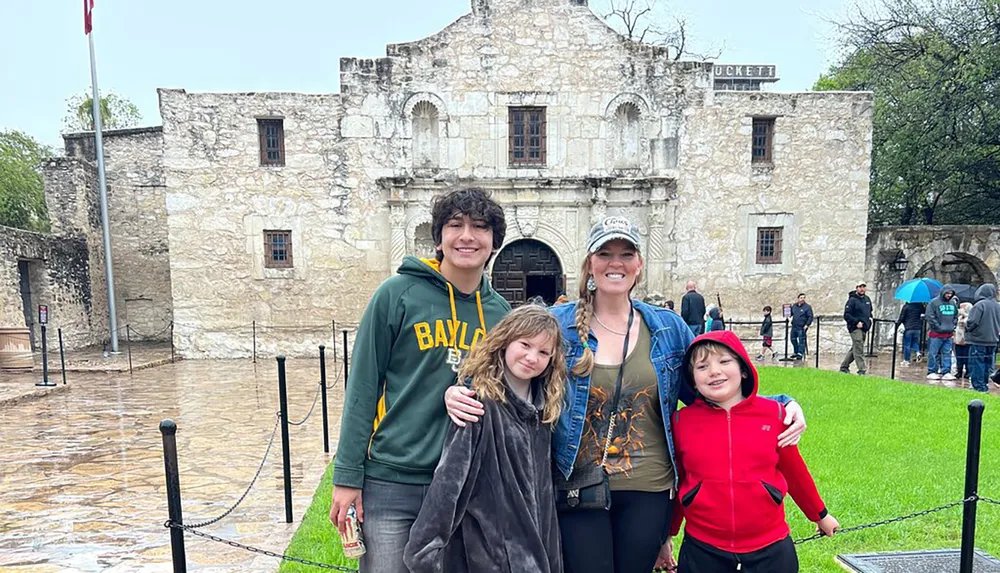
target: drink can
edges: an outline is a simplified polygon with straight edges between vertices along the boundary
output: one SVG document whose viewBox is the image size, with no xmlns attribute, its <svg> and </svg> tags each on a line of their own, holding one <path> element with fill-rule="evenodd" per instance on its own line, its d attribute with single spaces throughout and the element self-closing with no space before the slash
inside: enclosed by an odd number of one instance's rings
<svg viewBox="0 0 1000 573">
<path fill-rule="evenodd" d="M 357 519 L 357 514 L 354 506 L 352 505 L 348 508 L 346 520 L 346 537 L 342 538 L 342 546 L 345 557 L 356 559 L 365 554 L 366 550 L 364 543 L 361 526 Z"/>
</svg>

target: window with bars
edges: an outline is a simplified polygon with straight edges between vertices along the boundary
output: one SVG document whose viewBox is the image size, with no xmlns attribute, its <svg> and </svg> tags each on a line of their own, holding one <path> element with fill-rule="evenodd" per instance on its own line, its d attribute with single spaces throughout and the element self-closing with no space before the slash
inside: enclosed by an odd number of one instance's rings
<svg viewBox="0 0 1000 573">
<path fill-rule="evenodd" d="M 513 166 L 544 166 L 546 162 L 546 110 L 542 107 L 510 107 L 509 112 L 509 163 Z"/>
<path fill-rule="evenodd" d="M 783 227 L 759 227 L 757 233 L 756 264 L 780 264 L 782 257 L 782 241 Z"/>
<path fill-rule="evenodd" d="M 285 153 L 283 123 L 283 119 L 258 119 L 258 127 L 260 146 L 260 164 L 263 166 L 285 166 Z"/>
<path fill-rule="evenodd" d="M 283 230 L 268 230 L 264 232 L 264 240 L 265 268 L 293 268 L 291 231 Z"/>
<path fill-rule="evenodd" d="M 754 118 L 752 122 L 752 163 L 763 163 L 768 164 L 772 163 L 772 151 L 774 128 L 775 122 L 774 118 Z"/>
</svg>

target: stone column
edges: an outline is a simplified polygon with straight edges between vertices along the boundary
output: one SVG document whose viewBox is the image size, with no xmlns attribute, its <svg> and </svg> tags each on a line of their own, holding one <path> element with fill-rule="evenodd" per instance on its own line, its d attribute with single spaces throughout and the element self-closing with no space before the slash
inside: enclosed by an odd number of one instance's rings
<svg viewBox="0 0 1000 573">
<path fill-rule="evenodd" d="M 651 185 L 649 205 L 647 216 L 648 237 L 645 258 L 645 265 L 647 276 L 647 292 L 668 296 L 667 290 L 669 286 L 666 279 L 667 253 L 668 249 L 666 231 L 666 224 L 668 213 L 668 201 L 672 198 L 668 188 L 670 180 L 656 178 L 650 180 Z"/>
<path fill-rule="evenodd" d="M 407 240 L 406 239 L 406 208 L 404 203 L 392 203 L 390 206 L 390 226 L 391 232 L 390 265 L 388 271 L 391 275 L 394 271 L 402 262 L 402 260 L 406 253 Z"/>
<path fill-rule="evenodd" d="M 604 219 L 607 215 L 607 207 L 608 201 L 607 194 L 611 181 L 609 178 L 589 178 L 586 181 L 591 188 L 591 211 L 590 224 L 593 225 Z M 589 233 L 589 228 L 583 231 Z"/>
</svg>

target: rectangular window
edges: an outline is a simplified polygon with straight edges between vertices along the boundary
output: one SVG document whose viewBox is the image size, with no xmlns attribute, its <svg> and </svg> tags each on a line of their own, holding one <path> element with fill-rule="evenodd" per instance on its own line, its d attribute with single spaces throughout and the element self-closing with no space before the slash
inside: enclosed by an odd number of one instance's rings
<svg viewBox="0 0 1000 573">
<path fill-rule="evenodd" d="M 754 118 L 752 124 L 752 163 L 764 163 L 768 164 L 772 163 L 772 151 L 774 128 L 775 122 L 774 118 Z"/>
<path fill-rule="evenodd" d="M 283 124 L 283 119 L 258 119 L 258 127 L 260 146 L 260 164 L 263 166 L 285 166 L 285 154 Z"/>
<path fill-rule="evenodd" d="M 546 162 L 546 110 L 542 107 L 510 107 L 509 112 L 509 163 L 513 166 L 544 166 Z"/>
<path fill-rule="evenodd" d="M 783 227 L 759 227 L 757 233 L 756 264 L 780 264 L 782 257 L 782 235 Z"/>
<path fill-rule="evenodd" d="M 283 230 L 264 230 L 265 254 L 265 268 L 292 268 L 293 264 L 292 257 L 292 250 L 291 231 Z"/>
</svg>

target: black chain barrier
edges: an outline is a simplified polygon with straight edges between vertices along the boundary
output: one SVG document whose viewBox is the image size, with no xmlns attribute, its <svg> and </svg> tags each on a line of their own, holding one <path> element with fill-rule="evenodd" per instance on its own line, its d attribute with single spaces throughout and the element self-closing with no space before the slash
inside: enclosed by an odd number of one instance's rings
<svg viewBox="0 0 1000 573">
<path fill-rule="evenodd" d="M 947 504 L 934 508 L 917 512 L 910 514 L 885 520 L 862 525 L 838 529 L 836 533 L 840 534 L 869 529 L 928 515 L 962 505 L 968 502 L 982 499 L 976 495 L 972 495 L 965 499 Z M 827 536 L 821 532 L 808 537 L 796 540 L 793 543 L 797 545 L 825 537 Z"/>
<path fill-rule="evenodd" d="M 271 551 L 254 547 L 195 530 L 193 526 L 189 526 L 172 522 L 168 520 L 163 524 L 167 528 L 178 529 L 197 536 L 228 545 L 235 548 L 242 549 L 258 554 L 281 559 L 281 560 L 294 562 L 323 569 L 339 571 L 350 573 L 357 573 L 358 569 L 342 566 L 326 564 L 278 553 Z"/>
<path fill-rule="evenodd" d="M 292 426 L 302 426 L 311 416 L 315 407 L 322 388 L 322 381 L 316 385 L 317 386 L 310 409 L 304 418 L 299 422 L 293 422 L 289 421 L 288 424 Z M 336 383 L 340 378 L 342 373 L 338 372 L 332 381 L 328 386 L 333 383 Z"/>
<path fill-rule="evenodd" d="M 246 498 L 259 477 L 264 467 L 275 438 L 280 421 L 280 414 L 276 413 L 276 420 L 269 439 L 264 455 L 256 472 L 250 483 L 244 492 L 234 504 L 222 514 L 212 519 L 184 526 L 186 529 L 201 528 L 217 523 L 232 513 Z"/>
<path fill-rule="evenodd" d="M 981 496 L 978 496 L 978 500 L 981 501 L 991 504 L 998 505 L 1000 505 L 1000 501 L 985 497 Z"/>
<path fill-rule="evenodd" d="M 166 326 L 159 331 L 153 334 L 145 334 L 130 326 L 131 325 L 126 325 L 127 329 L 136 334 L 145 338 L 155 338 L 167 332 L 173 325 L 173 321 L 170 321 Z"/>
</svg>

